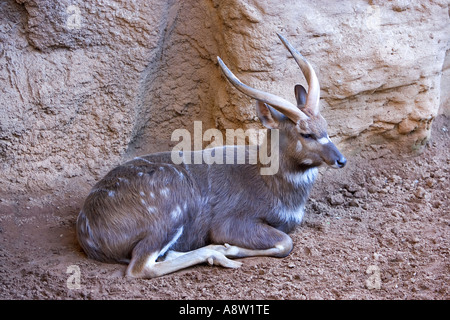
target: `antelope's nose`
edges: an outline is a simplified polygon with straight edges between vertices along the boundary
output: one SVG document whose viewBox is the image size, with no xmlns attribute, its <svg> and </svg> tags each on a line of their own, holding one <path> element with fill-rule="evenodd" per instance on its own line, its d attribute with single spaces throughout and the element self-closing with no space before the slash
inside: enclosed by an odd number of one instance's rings
<svg viewBox="0 0 450 320">
<path fill-rule="evenodd" d="M 346 165 L 347 161 L 347 159 L 346 158 L 342 156 L 340 159 L 336 160 L 336 165 L 338 168 L 342 168 Z"/>
</svg>

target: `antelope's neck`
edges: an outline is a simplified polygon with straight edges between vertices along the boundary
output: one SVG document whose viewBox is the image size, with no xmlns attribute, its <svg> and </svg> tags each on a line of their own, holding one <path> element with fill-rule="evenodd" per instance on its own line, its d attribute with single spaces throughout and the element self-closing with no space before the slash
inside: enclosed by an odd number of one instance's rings
<svg viewBox="0 0 450 320">
<path fill-rule="evenodd" d="M 273 193 L 285 207 L 294 210 L 299 209 L 305 205 L 318 173 L 318 167 L 296 167 L 294 170 L 292 166 L 287 167 L 283 165 L 281 160 L 279 171 L 274 176 L 265 176 L 264 178 L 267 184 Z"/>
</svg>

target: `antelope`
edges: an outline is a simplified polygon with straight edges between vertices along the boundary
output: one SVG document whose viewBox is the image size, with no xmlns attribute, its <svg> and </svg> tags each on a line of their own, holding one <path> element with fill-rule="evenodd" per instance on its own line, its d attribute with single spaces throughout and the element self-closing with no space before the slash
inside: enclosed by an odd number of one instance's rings
<svg viewBox="0 0 450 320">
<path fill-rule="evenodd" d="M 256 256 L 287 257 L 293 248 L 293 240 L 287 235 L 302 221 L 306 201 L 318 173 L 318 167 L 325 164 L 335 168 L 343 168 L 347 161 L 328 137 L 326 121 L 319 112 L 320 87 L 316 74 L 309 62 L 282 36 L 278 34 L 281 41 L 293 57 L 306 79 L 308 91 L 301 85 L 295 85 L 296 105 L 280 97 L 245 85 L 233 74 L 218 56 L 218 63 L 224 75 L 235 88 L 256 101 L 257 116 L 267 129 L 266 139 L 277 132 L 279 136 L 277 147 L 279 166 L 275 174 L 260 174 L 261 160 L 254 164 L 212 164 L 172 163 L 170 151 L 138 157 L 114 168 L 95 184 L 84 202 L 76 223 L 78 241 L 89 258 L 105 262 L 127 264 L 126 276 L 141 278 L 154 278 L 202 263 L 230 268 L 239 268 L 243 263 L 231 259 Z M 193 157 L 199 152 L 204 153 L 209 149 L 203 149 L 184 156 Z M 243 146 L 224 146 L 216 148 L 238 148 Z"/>
</svg>

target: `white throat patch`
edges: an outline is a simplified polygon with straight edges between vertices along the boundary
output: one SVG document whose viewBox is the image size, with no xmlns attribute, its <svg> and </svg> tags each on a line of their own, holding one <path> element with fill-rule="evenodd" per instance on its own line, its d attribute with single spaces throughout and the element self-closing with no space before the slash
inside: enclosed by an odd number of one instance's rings
<svg viewBox="0 0 450 320">
<path fill-rule="evenodd" d="M 313 168 L 307 169 L 307 170 L 301 173 L 288 173 L 286 176 L 286 180 L 295 186 L 310 184 L 311 184 L 315 181 L 318 171 L 319 170 L 315 167 Z"/>
</svg>

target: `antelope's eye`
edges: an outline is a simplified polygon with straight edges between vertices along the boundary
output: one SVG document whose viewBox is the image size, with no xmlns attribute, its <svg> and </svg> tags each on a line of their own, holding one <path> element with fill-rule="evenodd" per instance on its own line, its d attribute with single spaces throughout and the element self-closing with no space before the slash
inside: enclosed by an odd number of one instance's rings
<svg viewBox="0 0 450 320">
<path fill-rule="evenodd" d="M 307 134 L 301 133 L 301 136 L 306 139 L 314 139 L 314 135 L 312 134 Z"/>
</svg>

